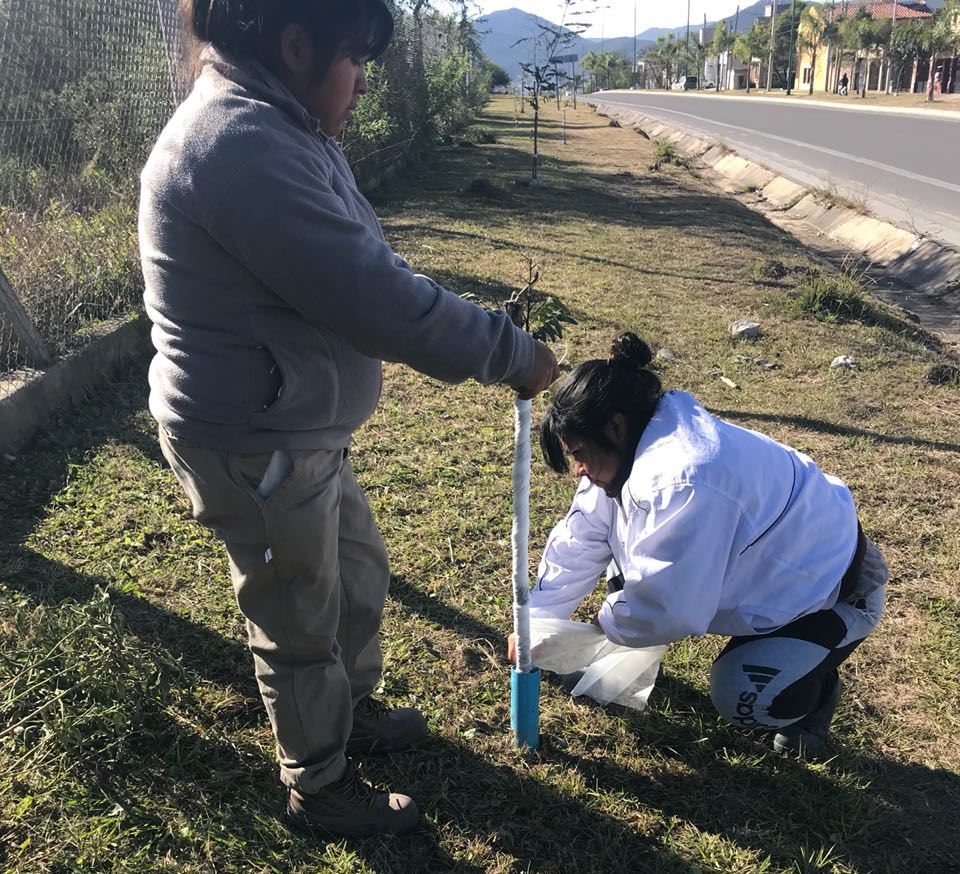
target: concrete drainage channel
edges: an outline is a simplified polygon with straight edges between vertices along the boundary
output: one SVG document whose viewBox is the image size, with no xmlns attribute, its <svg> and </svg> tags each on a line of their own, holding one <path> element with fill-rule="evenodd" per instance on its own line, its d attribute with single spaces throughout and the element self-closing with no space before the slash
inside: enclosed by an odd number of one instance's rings
<svg viewBox="0 0 960 874">
<path fill-rule="evenodd" d="M 960 252 L 853 209 L 832 203 L 821 194 L 742 157 L 719 143 L 690 134 L 640 113 L 599 103 L 594 106 L 598 113 L 653 140 L 669 142 L 678 153 L 710 170 L 728 193 L 750 193 L 754 196 L 746 202 L 773 222 L 829 256 L 856 252 L 893 281 L 892 287 L 873 289 L 878 296 L 914 314 L 924 328 L 940 334 L 947 343 L 960 345 Z"/>
</svg>

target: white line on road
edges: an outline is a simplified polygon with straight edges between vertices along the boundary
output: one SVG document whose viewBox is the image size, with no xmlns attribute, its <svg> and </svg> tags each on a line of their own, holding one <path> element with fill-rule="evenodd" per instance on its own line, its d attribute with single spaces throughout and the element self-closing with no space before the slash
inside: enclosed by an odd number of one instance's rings
<svg viewBox="0 0 960 874">
<path fill-rule="evenodd" d="M 857 163 L 960 194 L 960 185 L 940 180 L 865 158 L 853 156 L 847 153 L 768 133 L 751 128 L 722 122 L 688 113 L 666 108 L 662 106 L 612 101 L 602 101 L 605 103 L 634 109 L 641 108 L 688 117 L 705 123 L 743 132 L 750 132 L 771 140 L 794 146 L 812 150 L 838 158 Z"/>
</svg>

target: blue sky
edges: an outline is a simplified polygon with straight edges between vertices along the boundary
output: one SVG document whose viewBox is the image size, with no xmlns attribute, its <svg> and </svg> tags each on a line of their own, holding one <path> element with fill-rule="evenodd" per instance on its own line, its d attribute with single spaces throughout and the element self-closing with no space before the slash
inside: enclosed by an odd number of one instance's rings
<svg viewBox="0 0 960 874">
<path fill-rule="evenodd" d="M 687 16 L 687 0 L 637 0 L 635 6 L 633 0 L 597 0 L 596 3 L 580 2 L 567 17 L 580 17 L 575 14 L 581 10 L 585 13 L 583 19 L 591 22 L 591 28 L 585 35 L 599 38 L 602 30 L 605 37 L 628 36 L 651 27 L 674 27 L 685 23 Z M 563 13 L 563 4 L 554 0 L 478 0 L 479 9 L 484 13 L 515 7 L 558 23 Z M 737 5 L 736 0 L 690 0 L 690 14 L 692 23 L 702 22 L 705 14 L 710 21 L 733 15 Z M 743 6 L 749 5 L 755 0 L 744 0 Z M 633 30 L 635 8 L 637 31 Z"/>
</svg>

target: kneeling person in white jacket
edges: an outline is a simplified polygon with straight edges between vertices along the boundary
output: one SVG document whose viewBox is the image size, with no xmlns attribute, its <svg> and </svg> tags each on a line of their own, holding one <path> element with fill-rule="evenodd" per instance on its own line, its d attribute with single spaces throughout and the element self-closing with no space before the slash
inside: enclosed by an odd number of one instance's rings
<svg viewBox="0 0 960 874">
<path fill-rule="evenodd" d="M 541 448 L 549 467 L 561 473 L 572 467 L 580 482 L 569 513 L 550 533 L 531 598 L 531 617 L 569 618 L 612 561 L 621 572 L 596 618 L 609 640 L 625 646 L 647 647 L 714 632 L 732 637 L 711 668 L 711 697 L 720 714 L 737 726 L 775 731 L 774 747 L 781 752 L 812 753 L 823 747 L 840 692 L 837 667 L 875 627 L 883 610 L 887 565 L 875 545 L 862 534 L 850 490 L 838 479 L 823 473 L 809 457 L 766 436 L 716 419 L 686 392 L 663 392 L 658 377 L 646 367 L 653 357 L 647 344 L 629 332 L 614 342 L 612 359 L 586 361 L 560 387 L 541 425 Z"/>
</svg>

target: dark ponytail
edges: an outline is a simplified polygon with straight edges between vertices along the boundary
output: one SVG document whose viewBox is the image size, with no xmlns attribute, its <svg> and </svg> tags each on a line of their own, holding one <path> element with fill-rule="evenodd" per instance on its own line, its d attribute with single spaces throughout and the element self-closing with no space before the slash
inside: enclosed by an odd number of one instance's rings
<svg viewBox="0 0 960 874">
<path fill-rule="evenodd" d="M 647 368 L 653 358 L 650 347 L 634 333 L 626 332 L 613 341 L 610 360 L 589 360 L 578 366 L 557 391 L 541 423 L 540 442 L 544 459 L 549 467 L 559 473 L 567 472 L 569 466 L 560 440 L 585 439 L 616 453 L 621 451 L 604 432 L 616 413 L 622 414 L 627 424 L 629 449 L 634 450 L 662 395 L 662 385 L 657 375 Z"/>
<path fill-rule="evenodd" d="M 392 15 L 384 0 L 180 0 L 181 19 L 192 39 L 202 45 L 208 44 L 235 57 L 258 60 L 274 72 L 279 72 L 280 58 L 279 34 L 290 24 L 300 24 L 312 35 L 317 59 L 316 76 L 322 78 L 341 50 L 364 60 L 374 59 L 383 53 L 392 38 L 394 24 Z"/>
</svg>

